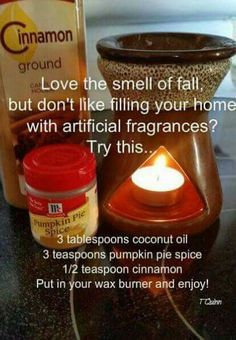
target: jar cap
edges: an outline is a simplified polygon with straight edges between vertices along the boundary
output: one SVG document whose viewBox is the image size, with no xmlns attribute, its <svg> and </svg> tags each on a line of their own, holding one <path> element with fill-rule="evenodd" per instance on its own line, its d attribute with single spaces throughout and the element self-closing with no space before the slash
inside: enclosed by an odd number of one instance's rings
<svg viewBox="0 0 236 340">
<path fill-rule="evenodd" d="M 55 144 L 53 145 L 45 146 L 35 149 L 26 155 L 23 162 L 24 171 L 26 183 L 31 187 L 39 191 L 52 192 L 59 192 L 75 190 L 90 184 L 96 177 L 96 162 L 94 154 L 85 146 L 74 144 Z"/>
</svg>

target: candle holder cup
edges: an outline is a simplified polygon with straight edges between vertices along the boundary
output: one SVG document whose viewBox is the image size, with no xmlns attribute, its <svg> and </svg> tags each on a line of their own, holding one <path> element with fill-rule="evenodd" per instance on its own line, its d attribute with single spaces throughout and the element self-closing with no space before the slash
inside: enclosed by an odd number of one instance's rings
<svg viewBox="0 0 236 340">
<path fill-rule="evenodd" d="M 100 205 L 102 217 L 111 227 L 128 234 L 152 235 L 180 234 L 184 233 L 195 234 L 200 232 L 213 224 L 220 214 L 222 203 L 222 191 L 211 140 L 210 128 L 204 132 L 196 127 L 209 126 L 208 113 L 194 106 L 196 101 L 202 103 L 211 100 L 222 80 L 230 68 L 230 59 L 236 52 L 236 42 L 230 39 L 212 35 L 181 33 L 142 33 L 128 35 L 108 37 L 99 41 L 97 47 L 100 57 L 98 61 L 99 68 L 109 87 L 112 97 L 149 103 L 149 113 L 145 115 L 136 110 L 126 111 L 125 107 L 121 107 L 115 113 L 115 120 L 120 120 L 121 132 L 111 134 L 110 142 L 112 146 L 109 154 L 103 161 L 102 169 L 103 177 L 100 184 Z M 175 204 L 160 206 L 142 203 L 134 197 L 132 176 L 136 170 L 151 163 L 158 154 L 165 154 L 171 167 L 181 172 L 185 179 L 182 198 Z M 145 133 L 127 131 L 127 123 L 130 118 L 135 125 L 141 122 L 162 125 L 168 122 L 173 125 L 178 122 L 180 127 L 186 123 L 195 128 L 187 132 L 179 130 L 168 132 L 161 130 L 153 136 Z M 152 78 L 152 88 L 141 90 L 118 90 L 113 88 L 113 80 L 141 80 L 145 82 L 148 78 Z M 121 141 L 125 145 L 142 145 L 143 153 L 137 153 L 133 151 L 120 153 L 117 149 L 117 141 Z M 191 81 L 198 79 L 201 88 L 184 89 L 178 87 L 178 80 L 182 78 Z M 160 105 L 168 101 L 173 109 L 156 114 L 156 104 Z M 166 89 L 160 89 L 160 81 L 166 84 L 170 83 L 170 78 L 172 86 Z M 186 108 L 181 111 L 179 104 L 185 102 Z"/>
</svg>

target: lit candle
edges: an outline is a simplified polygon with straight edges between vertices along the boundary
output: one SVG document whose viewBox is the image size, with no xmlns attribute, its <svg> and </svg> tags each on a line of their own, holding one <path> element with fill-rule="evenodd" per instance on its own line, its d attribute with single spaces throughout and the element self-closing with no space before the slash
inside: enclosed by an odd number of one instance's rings
<svg viewBox="0 0 236 340">
<path fill-rule="evenodd" d="M 136 200 L 144 204 L 152 206 L 170 206 L 176 204 L 181 198 L 183 193 L 184 177 L 181 172 L 170 167 L 166 167 L 166 158 L 163 154 L 157 158 L 157 159 L 154 165 L 144 167 L 140 168 L 132 175 L 133 189 L 133 194 Z"/>
</svg>

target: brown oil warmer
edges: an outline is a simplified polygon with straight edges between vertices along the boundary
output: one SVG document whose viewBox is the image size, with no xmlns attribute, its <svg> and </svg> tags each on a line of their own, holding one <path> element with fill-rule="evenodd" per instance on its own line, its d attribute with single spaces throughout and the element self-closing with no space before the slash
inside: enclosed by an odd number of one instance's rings
<svg viewBox="0 0 236 340">
<path fill-rule="evenodd" d="M 127 123 L 130 118 L 132 122 L 161 123 L 169 122 L 188 123 L 208 124 L 208 113 L 201 110 L 194 110 L 194 98 L 201 102 L 210 101 L 223 78 L 229 70 L 231 57 L 236 53 L 236 42 L 230 39 L 218 36 L 186 33 L 143 33 L 104 38 L 98 42 L 97 47 L 100 57 L 98 61 L 99 68 L 108 84 L 112 97 L 139 101 L 149 101 L 150 111 L 146 116 L 135 110 L 131 112 L 124 109 L 115 112 L 115 120 L 120 119 L 122 127 L 120 133 L 112 134 L 109 141 L 112 145 L 112 149 L 103 162 L 100 190 L 101 213 L 104 220 L 114 229 L 129 234 L 145 235 L 192 234 L 198 233 L 214 223 L 218 217 L 222 206 L 222 191 L 211 140 L 210 128 L 207 132 L 159 132 L 153 136 L 149 136 L 145 133 L 127 132 Z M 140 79 L 145 80 L 147 76 L 153 79 L 152 89 L 142 91 L 138 90 L 117 91 L 112 88 L 113 81 L 126 79 L 136 81 Z M 182 111 L 177 110 L 165 111 L 155 114 L 155 102 L 169 101 L 174 104 L 183 101 L 187 101 L 187 109 Z M 141 143 L 143 147 L 143 153 L 118 153 L 116 143 L 121 140 L 131 145 Z M 183 90 L 177 87 L 177 81 L 180 77 L 190 80 L 194 77 L 199 79 L 202 89 Z M 171 76 L 173 81 L 170 89 L 160 90 L 158 85 L 160 80 L 168 81 Z M 160 165 L 160 160 L 164 160 L 164 164 Z"/>
</svg>

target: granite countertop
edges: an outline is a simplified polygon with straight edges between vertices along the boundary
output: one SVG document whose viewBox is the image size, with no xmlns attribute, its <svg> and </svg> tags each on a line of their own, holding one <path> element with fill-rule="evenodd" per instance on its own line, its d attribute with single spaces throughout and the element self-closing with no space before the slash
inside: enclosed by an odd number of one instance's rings
<svg viewBox="0 0 236 340">
<path fill-rule="evenodd" d="M 68 261 L 50 260 L 43 260 L 43 249 L 32 239 L 27 212 L 8 206 L 3 197 L 2 189 L 0 189 L 0 218 L 1 222 L 0 249 L 0 338 L 4 340 L 11 339 L 71 339 L 75 339 L 70 307 L 70 295 L 68 290 L 58 289 L 37 289 L 35 284 L 37 278 L 70 280 L 69 275 L 65 276 L 62 266 Z M 207 263 L 199 273 L 200 277 L 208 277 L 214 284 L 210 291 L 212 295 L 219 295 L 225 303 L 223 309 L 203 310 L 198 307 L 195 301 L 200 297 L 192 294 L 191 300 L 187 300 L 188 308 L 180 303 L 179 307 L 187 320 L 196 327 L 199 333 L 207 339 L 231 339 L 235 338 L 234 326 L 235 312 L 233 301 L 235 301 L 235 282 L 236 210 L 236 141 L 234 137 L 236 129 L 236 117 L 234 112 L 225 114 L 215 113 L 219 126 L 217 132 L 213 136 L 224 195 L 224 203 L 220 221 L 204 237 L 204 241 L 212 237 L 211 248 Z M 153 304 L 148 302 L 148 297 L 138 296 L 139 300 L 145 308 L 141 312 L 137 302 L 121 299 L 124 309 L 117 305 L 117 297 L 107 295 L 106 300 L 95 299 L 93 304 L 87 304 L 87 298 L 91 300 L 95 291 L 88 297 L 77 290 L 74 294 L 74 299 L 77 325 L 82 339 L 126 339 L 121 331 L 126 331 L 126 336 L 142 339 L 142 335 L 151 339 L 179 337 L 186 339 L 192 338 L 184 323 L 180 321 L 176 324 L 170 320 L 175 312 L 172 307 L 172 314 L 166 307 L 164 318 L 158 318 L 158 309 L 153 309 Z M 101 316 L 113 315 L 115 321 L 120 322 L 120 328 L 114 327 L 114 321 L 109 324 L 109 319 L 101 323 Z M 111 116 L 110 112 L 97 114 L 97 119 L 103 119 Z M 160 306 L 160 300 L 155 300 L 155 306 Z M 176 327 L 176 332 L 172 329 L 171 324 Z M 129 313 L 127 308 L 131 308 L 133 312 Z M 167 306 L 165 298 L 162 303 Z M 137 326 L 133 327 L 134 320 Z"/>
<path fill-rule="evenodd" d="M 70 278 L 63 275 L 62 267 L 65 262 L 57 260 L 43 260 L 43 248 L 36 243 L 32 238 L 29 224 L 28 212 L 10 207 L 5 202 L 3 198 L 2 189 L 0 189 L 0 218 L 1 222 L 0 245 L 0 339 L 7 339 L 71 339 L 75 338 L 71 319 L 69 293 L 68 290 L 54 289 L 36 289 L 36 279 L 41 278 L 48 280 L 59 278 L 69 280 Z"/>
</svg>

